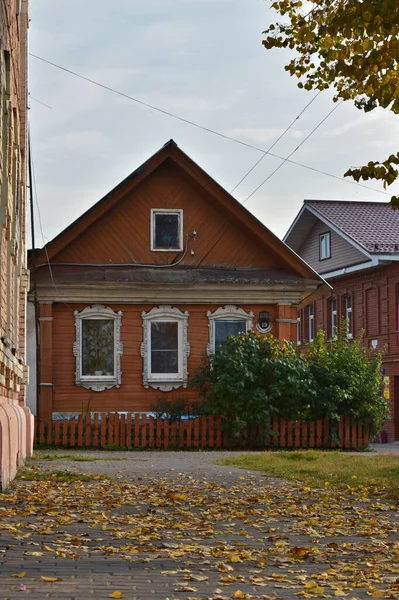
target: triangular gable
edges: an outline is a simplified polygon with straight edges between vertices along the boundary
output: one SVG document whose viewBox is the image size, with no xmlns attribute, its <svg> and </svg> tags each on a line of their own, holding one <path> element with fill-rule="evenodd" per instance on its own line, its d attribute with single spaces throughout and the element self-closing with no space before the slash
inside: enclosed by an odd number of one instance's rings
<svg viewBox="0 0 399 600">
<path fill-rule="evenodd" d="M 175 141 L 171 140 L 156 153 L 98 202 L 50 242 L 46 247 L 47 253 L 41 249 L 36 258 L 36 264 L 42 263 L 48 260 L 57 262 L 57 256 L 62 256 L 65 249 L 80 238 L 98 221 L 102 220 L 123 200 L 158 169 L 168 161 L 172 161 L 194 183 L 210 195 L 217 208 L 233 222 L 252 240 L 263 248 L 266 253 L 279 257 L 279 261 L 288 269 L 307 279 L 321 279 L 308 265 L 270 231 L 183 152 L 176 146 Z"/>
<path fill-rule="evenodd" d="M 305 201 L 303 206 L 284 238 L 285 242 L 315 269 L 323 275 L 342 268 L 369 262 L 373 259 L 368 252 L 343 230 L 320 213 L 316 208 Z M 319 260 L 319 236 L 327 231 L 331 231 L 331 257 L 327 260 Z"/>
</svg>

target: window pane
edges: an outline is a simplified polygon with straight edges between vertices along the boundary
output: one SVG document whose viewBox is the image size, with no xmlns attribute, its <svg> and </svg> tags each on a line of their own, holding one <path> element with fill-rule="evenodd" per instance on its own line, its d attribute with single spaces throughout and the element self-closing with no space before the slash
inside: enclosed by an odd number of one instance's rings
<svg viewBox="0 0 399 600">
<path fill-rule="evenodd" d="M 178 322 L 151 322 L 151 373 L 179 373 L 178 341 Z"/>
<path fill-rule="evenodd" d="M 246 332 L 246 322 L 243 320 L 237 321 L 215 320 L 215 352 L 226 342 L 227 338 L 231 335 L 236 336 Z"/>
<path fill-rule="evenodd" d="M 82 322 L 82 376 L 104 375 L 114 376 L 114 321 L 109 319 L 84 319 Z"/>
<path fill-rule="evenodd" d="M 179 214 L 157 213 L 159 214 L 155 214 L 155 233 L 154 240 L 156 249 L 165 249 L 172 248 L 176 249 L 180 247 L 179 222 Z"/>
</svg>

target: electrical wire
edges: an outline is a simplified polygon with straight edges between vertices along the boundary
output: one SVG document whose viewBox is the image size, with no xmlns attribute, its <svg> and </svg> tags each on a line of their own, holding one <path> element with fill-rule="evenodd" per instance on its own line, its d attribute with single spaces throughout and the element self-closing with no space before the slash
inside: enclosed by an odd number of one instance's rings
<svg viewBox="0 0 399 600">
<path fill-rule="evenodd" d="M 47 249 L 47 243 L 44 236 L 41 215 L 38 198 L 35 173 L 31 142 L 30 143 L 30 149 L 29 147 L 32 172 L 32 179 L 34 180 L 29 183 L 33 184 L 34 196 L 38 218 L 41 235 L 42 238 L 43 248 L 45 252 L 47 262 L 46 265 L 49 269 L 50 279 L 51 277 L 52 284 L 59 295 L 62 296 L 56 284 L 54 279 L 51 265 Z M 67 307 L 71 306 L 63 300 L 60 301 Z M 31 141 L 30 131 L 29 133 L 29 139 Z"/>
<path fill-rule="evenodd" d="M 268 177 L 259 184 L 245 199 L 241 204 L 245 204 L 265 183 L 270 180 L 273 175 L 282 167 L 299 148 L 305 144 L 305 143 L 317 130 L 329 117 L 342 103 L 342 99 L 339 103 L 334 106 L 334 107 L 302 141 L 274 170 L 270 173 Z"/>
<path fill-rule="evenodd" d="M 370 187 L 318 169 L 286 158 L 251 144 L 199 124 L 195 122 L 143 101 L 96 81 L 39 56 L 30 52 L 29 55 L 43 62 L 63 71 L 111 92 L 151 109 L 207 132 L 240 145 L 257 151 L 262 153 L 295 165 L 346 183 L 367 189 L 367 190 L 386 195 L 391 195 L 387 192 Z"/>
<path fill-rule="evenodd" d="M 233 188 L 230 193 L 232 194 L 250 174 L 260 163 L 265 157 L 277 144 L 288 132 L 296 122 L 321 93 L 321 89 L 303 109 L 299 114 L 290 124 L 284 131 L 264 153 L 258 160 L 251 168 Z"/>
</svg>

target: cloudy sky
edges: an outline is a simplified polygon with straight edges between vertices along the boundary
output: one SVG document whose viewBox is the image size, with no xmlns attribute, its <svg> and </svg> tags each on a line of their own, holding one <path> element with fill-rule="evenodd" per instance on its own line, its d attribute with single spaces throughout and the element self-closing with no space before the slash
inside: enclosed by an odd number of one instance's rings
<svg viewBox="0 0 399 600">
<path fill-rule="evenodd" d="M 312 98 L 315 93 L 298 90 L 295 82 L 283 69 L 290 55 L 281 51 L 266 51 L 261 44 L 263 31 L 276 17 L 267 0 L 86 0 L 30 0 L 30 52 L 120 91 L 214 130 L 267 150 Z M 33 159 L 44 238 L 49 241 L 171 138 L 229 192 L 263 154 L 149 109 L 30 57 L 30 116 Z M 365 115 L 348 103 L 340 105 L 291 158 L 301 164 L 341 177 L 347 168 L 364 164 L 373 159 L 385 158 L 398 148 L 399 118 L 383 110 Z M 388 195 L 382 194 L 383 188 L 376 182 L 368 183 L 370 190 L 286 162 L 244 205 L 279 237 L 283 237 L 305 198 L 388 201 L 391 194 L 399 192 L 399 184 L 390 187 Z M 288 156 L 334 107 L 329 91 L 318 97 L 272 151 L 282 157 Z M 283 161 L 268 155 L 233 193 L 242 202 Z M 43 244 L 39 232 L 36 245 Z"/>
</svg>

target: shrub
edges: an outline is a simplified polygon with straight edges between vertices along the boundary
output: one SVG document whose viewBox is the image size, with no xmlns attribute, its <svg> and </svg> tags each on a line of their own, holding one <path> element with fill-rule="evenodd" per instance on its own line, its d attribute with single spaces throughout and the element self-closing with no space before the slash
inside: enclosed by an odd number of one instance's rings
<svg viewBox="0 0 399 600">
<path fill-rule="evenodd" d="M 210 357 L 204 357 L 201 366 L 197 369 L 191 385 L 198 388 L 203 412 L 207 414 L 222 415 L 224 426 L 231 438 L 242 441 L 254 435 L 254 428 L 262 428 L 262 438 L 270 434 L 270 416 L 279 415 L 285 418 L 296 418 L 312 391 L 306 374 L 306 363 L 294 346 L 287 342 L 280 342 L 271 335 L 263 336 L 250 331 L 248 334 L 235 337 L 231 336 L 218 352 Z"/>
<path fill-rule="evenodd" d="M 326 343 L 324 331 L 318 332 L 313 342 L 309 343 L 307 357 L 309 373 L 314 382 L 315 389 L 318 393 L 312 399 L 309 414 L 311 418 L 329 417 L 337 420 L 342 415 L 350 416 L 360 421 L 367 421 L 373 423 L 376 430 L 380 430 L 389 413 L 389 406 L 386 400 L 381 396 L 382 378 L 381 371 L 382 355 L 364 347 L 362 334 L 358 339 L 351 341 L 347 339 L 345 323 L 343 322 L 333 341 Z"/>
<path fill-rule="evenodd" d="M 232 440 L 249 441 L 254 445 L 254 432 L 262 430 L 262 439 L 256 440 L 262 442 L 270 433 L 270 417 L 277 416 L 290 420 L 311 420 L 327 417 L 338 420 L 342 415 L 350 416 L 361 422 L 368 421 L 379 431 L 388 414 L 388 403 L 381 395 L 381 356 L 362 346 L 362 338 L 351 341 L 347 339 L 345 322 L 335 340 L 326 343 L 324 334 L 321 330 L 308 346 L 307 356 L 303 357 L 292 343 L 278 340 L 271 335 L 263 336 L 252 332 L 236 337 L 230 337 L 217 353 L 209 357 L 204 357 L 201 366 L 197 369 L 191 385 L 198 389 L 203 414 L 222 415 L 224 427 Z"/>
<path fill-rule="evenodd" d="M 198 402 L 191 402 L 183 397 L 179 397 L 170 399 L 164 396 L 163 395 L 156 403 L 152 405 L 152 410 L 156 418 L 162 419 L 166 419 L 172 422 L 180 421 L 183 417 L 192 418 L 200 415 L 200 410 Z"/>
</svg>

